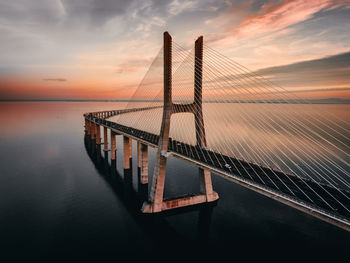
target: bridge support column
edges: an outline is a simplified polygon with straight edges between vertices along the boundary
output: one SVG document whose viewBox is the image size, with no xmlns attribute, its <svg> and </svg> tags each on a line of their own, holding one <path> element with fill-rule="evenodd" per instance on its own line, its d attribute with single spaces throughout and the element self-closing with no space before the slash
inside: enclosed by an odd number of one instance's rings
<svg viewBox="0 0 350 263">
<path fill-rule="evenodd" d="M 94 135 L 93 124 L 94 124 L 91 120 L 90 122 L 90 126 L 89 124 L 90 130 L 90 137 L 92 140 Z"/>
<path fill-rule="evenodd" d="M 196 126 L 196 133 L 197 145 L 201 147 L 205 147 L 206 143 L 202 109 L 202 70 L 203 48 L 203 37 L 199 37 L 195 43 L 195 72 L 194 77 L 195 81 L 194 90 L 194 102 L 191 104 L 173 104 L 172 99 L 172 40 L 168 32 L 164 32 L 164 100 L 162 124 L 161 128 L 154 172 L 150 196 L 150 202 L 145 202 L 142 208 L 143 213 L 153 213 L 176 208 L 214 201 L 218 199 L 217 193 L 213 191 L 210 171 L 199 169 L 200 179 L 200 195 L 190 196 L 168 200 L 163 200 L 166 168 L 166 164 L 168 155 L 168 147 L 171 115 L 183 112 L 189 112 L 195 114 Z"/>
<path fill-rule="evenodd" d="M 101 144 L 101 129 L 99 124 L 96 124 L 96 144 L 99 145 Z"/>
<path fill-rule="evenodd" d="M 91 139 L 95 139 L 96 135 L 96 124 L 93 122 L 91 122 Z"/>
<path fill-rule="evenodd" d="M 131 138 L 127 137 L 128 136 L 123 136 L 124 155 L 124 169 L 130 169 L 131 167 L 132 147 L 132 142 Z"/>
<path fill-rule="evenodd" d="M 107 131 L 107 127 L 104 127 L 103 131 L 104 129 L 104 151 L 107 152 L 108 150 L 108 140 Z"/>
<path fill-rule="evenodd" d="M 216 200 L 218 199 L 218 195 L 217 193 L 213 191 L 211 176 L 211 175 L 210 171 L 205 169 L 199 168 L 200 189 L 200 193 L 205 195 L 206 197 L 207 202 L 211 202 Z"/>
<path fill-rule="evenodd" d="M 116 160 L 116 135 L 111 129 L 111 158 L 112 160 Z"/>
<path fill-rule="evenodd" d="M 159 143 L 157 152 L 152 184 L 150 195 L 150 204 L 144 203 L 142 211 L 146 213 L 158 212 L 162 211 L 165 178 L 167 157 L 163 154 L 168 151 L 168 142 L 170 127 L 170 120 L 172 108 L 172 93 L 171 88 L 172 66 L 172 39 L 169 33 L 165 31 L 164 36 L 164 45 L 163 43 L 164 51 L 163 61 L 164 63 L 164 98 L 163 114 L 161 130 L 159 139 Z"/>
<path fill-rule="evenodd" d="M 147 184 L 148 182 L 148 146 L 144 144 L 141 143 L 140 152 L 141 150 L 141 184 Z"/>
<path fill-rule="evenodd" d="M 137 141 L 137 155 L 138 165 L 138 169 L 141 169 L 141 162 L 142 164 L 141 159 L 141 142 L 139 141 Z"/>
<path fill-rule="evenodd" d="M 90 121 L 86 119 L 85 120 L 85 125 L 87 134 L 90 135 L 91 134 Z"/>
</svg>

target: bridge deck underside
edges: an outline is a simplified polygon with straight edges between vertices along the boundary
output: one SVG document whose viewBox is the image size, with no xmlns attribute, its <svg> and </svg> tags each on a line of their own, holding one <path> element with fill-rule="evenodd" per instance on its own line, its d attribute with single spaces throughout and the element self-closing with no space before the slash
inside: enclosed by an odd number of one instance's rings
<svg viewBox="0 0 350 263">
<path fill-rule="evenodd" d="M 307 179 L 302 179 L 296 176 L 288 174 L 241 160 L 235 159 L 231 157 L 205 149 L 174 140 L 169 138 L 169 151 L 197 163 L 203 164 L 203 166 L 216 171 L 220 171 L 226 174 L 232 174 L 233 176 L 242 178 L 246 181 L 261 185 L 265 189 L 270 189 L 274 192 L 279 192 L 290 197 L 299 202 L 308 204 L 311 207 L 316 207 L 340 217 L 350 220 L 350 213 L 344 207 L 350 208 L 350 193 L 344 190 L 334 188 L 328 185 L 317 183 Z M 139 139 L 152 146 L 157 147 L 158 145 L 159 136 L 155 134 L 150 133 L 99 118 L 87 118 L 115 131 Z"/>
</svg>

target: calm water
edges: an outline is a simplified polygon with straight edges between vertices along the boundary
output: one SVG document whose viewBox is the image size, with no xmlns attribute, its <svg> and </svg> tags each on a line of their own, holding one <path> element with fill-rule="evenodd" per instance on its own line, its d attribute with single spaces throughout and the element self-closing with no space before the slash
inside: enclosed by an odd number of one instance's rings
<svg viewBox="0 0 350 263">
<path fill-rule="evenodd" d="M 89 111 L 122 108 L 124 104 L 110 103 L 30 102 L 24 103 L 0 103 L 1 134 L 0 139 L 0 262 L 39 262 L 112 259 L 116 261 L 125 257 L 131 259 L 141 256 L 163 255 L 167 258 L 187 259 L 191 257 L 212 257 L 218 260 L 224 256 L 239 257 L 267 259 L 277 261 L 285 257 L 299 259 L 304 256 L 311 259 L 330 257 L 349 256 L 350 234 L 333 226 L 214 175 L 213 182 L 215 190 L 219 193 L 220 199 L 214 208 L 204 207 L 197 210 L 162 216 L 145 216 L 138 213 L 139 206 L 131 188 L 120 183 L 116 178 L 123 175 L 122 164 L 122 147 L 121 140 L 118 136 L 117 167 L 118 173 L 95 152 L 90 151 L 89 141 L 84 142 L 83 113 Z M 198 191 L 197 168 L 177 159 L 169 158 L 166 182 L 166 196 Z M 133 189 L 138 189 L 134 155 Z M 339 116 L 348 116 L 349 108 L 341 108 Z M 154 151 L 150 150 L 150 172 L 153 168 Z"/>
</svg>

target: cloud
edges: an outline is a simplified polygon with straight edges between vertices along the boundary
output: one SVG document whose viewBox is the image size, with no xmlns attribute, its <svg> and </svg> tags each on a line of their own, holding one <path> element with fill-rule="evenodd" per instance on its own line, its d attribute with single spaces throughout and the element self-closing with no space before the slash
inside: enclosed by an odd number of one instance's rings
<svg viewBox="0 0 350 263">
<path fill-rule="evenodd" d="M 335 87 L 333 88 L 312 89 L 304 89 L 289 91 L 285 91 L 285 93 L 318 93 L 323 92 L 321 93 L 328 92 L 343 91 L 350 92 L 350 87 Z"/>
<path fill-rule="evenodd" d="M 146 58 L 134 58 L 136 59 L 130 58 L 123 62 L 119 64 L 117 68 L 116 73 L 121 74 L 119 73 L 133 72 L 137 72 L 141 70 L 144 70 L 147 64 L 148 66 L 152 59 L 144 57 Z"/>
<path fill-rule="evenodd" d="M 223 43 L 232 43 L 234 40 L 260 36 L 264 34 L 278 31 L 290 26 L 311 18 L 314 14 L 323 10 L 330 10 L 341 7 L 350 8 L 350 1 L 326 0 L 310 0 L 306 1 L 302 0 L 288 0 L 284 1 L 270 1 L 261 6 L 259 10 L 253 14 L 247 15 L 250 11 L 247 4 L 241 5 L 237 7 L 233 6 L 229 6 L 227 13 L 217 18 L 216 20 L 206 22 L 222 24 L 224 19 L 226 19 L 225 25 L 226 27 L 226 31 L 223 35 L 213 39 L 215 41 L 220 41 Z M 227 18 L 232 16 L 233 12 L 245 13 L 246 15 L 239 23 L 232 23 L 232 18 L 228 20 Z M 246 2 L 250 4 L 250 9 L 252 3 L 251 1 Z"/>
<path fill-rule="evenodd" d="M 134 1 L 130 0 L 67 0 L 61 0 L 61 3 L 65 11 L 67 17 L 69 21 L 74 21 L 77 23 L 82 22 L 80 21 L 89 22 L 93 26 L 100 26 L 104 24 L 111 19 L 117 16 L 123 15 L 129 7 Z"/>
<path fill-rule="evenodd" d="M 268 77 L 270 80 L 283 86 L 296 87 L 309 87 L 332 86 L 339 86 L 350 85 L 350 52 L 346 52 L 337 55 L 306 61 L 273 67 L 266 68 L 255 71 L 256 74 Z"/>
<path fill-rule="evenodd" d="M 285 95 L 298 93 L 298 97 L 303 98 L 323 98 L 328 97 L 337 98 L 350 98 L 350 51 L 332 56 L 289 64 L 265 68 L 251 72 L 247 69 L 243 71 L 241 67 L 237 67 L 238 64 L 217 68 L 214 73 L 219 77 L 213 78 L 208 78 L 204 75 L 206 90 L 212 89 L 214 97 L 220 94 L 214 90 L 220 89 L 224 89 L 228 91 L 228 95 L 235 96 L 239 98 L 263 98 L 267 96 L 272 99 L 277 99 L 281 94 Z"/>
<path fill-rule="evenodd" d="M 50 1 L 42 0 L 32 1 L 24 0 L 10 1 L 0 0 L 0 21 L 4 23 L 5 22 L 11 22 L 6 24 L 15 25 L 19 25 L 24 22 L 29 23 L 33 25 L 40 26 L 45 26 L 52 25 L 58 22 L 62 17 L 64 15 L 62 7 L 59 1 Z"/>
<path fill-rule="evenodd" d="M 63 78 L 45 78 L 41 80 L 46 81 L 61 82 L 66 82 L 67 80 Z"/>
<path fill-rule="evenodd" d="M 173 15 L 177 15 L 183 12 L 184 11 L 190 11 L 195 9 L 197 5 L 197 2 L 195 1 L 181 1 L 175 0 L 169 4 L 169 13 Z"/>
</svg>

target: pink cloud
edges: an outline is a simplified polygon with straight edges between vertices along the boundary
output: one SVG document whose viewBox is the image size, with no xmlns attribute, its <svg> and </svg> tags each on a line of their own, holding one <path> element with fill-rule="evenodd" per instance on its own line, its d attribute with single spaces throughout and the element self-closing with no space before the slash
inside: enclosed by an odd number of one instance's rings
<svg viewBox="0 0 350 263">
<path fill-rule="evenodd" d="M 348 0 L 288 0 L 281 3 L 276 3 L 275 1 L 271 1 L 262 6 L 258 13 L 253 15 L 247 16 L 238 23 L 233 26 L 228 27 L 225 36 L 218 40 L 223 43 L 228 43 L 236 39 L 242 39 L 260 35 L 285 29 L 287 27 L 306 20 L 312 17 L 316 13 L 322 10 L 328 10 L 340 7 L 350 8 L 350 1 Z"/>
</svg>

